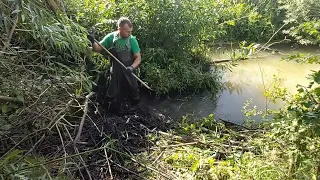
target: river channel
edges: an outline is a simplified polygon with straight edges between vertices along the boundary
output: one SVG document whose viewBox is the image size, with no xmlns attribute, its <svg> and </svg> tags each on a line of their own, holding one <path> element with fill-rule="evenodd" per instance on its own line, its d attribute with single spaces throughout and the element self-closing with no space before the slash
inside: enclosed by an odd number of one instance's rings
<svg viewBox="0 0 320 180">
<path fill-rule="evenodd" d="M 259 109 L 265 109 L 267 107 L 271 109 L 277 109 L 283 107 L 283 102 L 279 101 L 275 103 L 272 103 L 265 97 L 264 92 L 270 88 L 274 82 L 274 74 L 278 77 L 281 86 L 286 88 L 289 93 L 294 94 L 297 92 L 297 84 L 308 86 L 308 74 L 312 73 L 312 69 L 316 71 L 320 70 L 320 65 L 310 64 L 300 64 L 295 62 L 282 60 L 287 54 L 302 53 L 320 54 L 319 48 L 301 48 L 281 45 L 281 46 L 274 47 L 282 53 L 276 53 L 269 51 L 265 51 L 257 53 L 249 59 L 237 62 L 235 66 L 231 67 L 231 71 L 223 69 L 221 81 L 224 85 L 223 89 L 217 100 L 213 101 L 208 93 L 204 93 L 194 96 L 179 96 L 162 98 L 149 102 L 150 106 L 173 118 L 180 118 L 185 115 L 190 114 L 201 118 L 213 113 L 217 117 L 238 124 L 242 124 L 244 119 L 242 109 L 247 100 L 252 100 L 250 107 L 256 106 Z M 212 60 L 229 58 L 228 52 L 222 53 L 221 48 L 219 48 L 219 53 L 215 48 L 212 52 Z M 222 65 L 215 68 L 220 71 Z M 258 116 L 255 120 L 260 121 Z"/>
</svg>

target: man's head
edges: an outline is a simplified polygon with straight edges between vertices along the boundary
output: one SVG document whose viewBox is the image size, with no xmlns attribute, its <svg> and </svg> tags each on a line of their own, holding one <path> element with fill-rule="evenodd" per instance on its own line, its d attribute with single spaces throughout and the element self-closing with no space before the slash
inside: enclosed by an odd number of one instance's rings
<svg viewBox="0 0 320 180">
<path fill-rule="evenodd" d="M 120 33 L 120 37 L 125 38 L 129 37 L 130 36 L 132 32 L 133 26 L 131 22 L 128 18 L 124 17 L 121 17 L 118 21 L 117 23 L 119 32 Z"/>
</svg>

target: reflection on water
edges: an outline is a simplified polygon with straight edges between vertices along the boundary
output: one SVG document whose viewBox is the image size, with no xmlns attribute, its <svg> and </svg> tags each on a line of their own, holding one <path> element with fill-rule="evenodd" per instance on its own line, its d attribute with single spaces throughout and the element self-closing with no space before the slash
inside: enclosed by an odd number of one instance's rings
<svg viewBox="0 0 320 180">
<path fill-rule="evenodd" d="M 320 70 L 320 65 L 300 64 L 293 62 L 281 61 L 281 56 L 278 54 L 274 54 L 267 52 L 262 52 L 258 54 L 259 58 L 255 58 L 239 62 L 237 66 L 231 70 L 232 72 L 224 70 L 221 82 L 224 84 L 224 88 L 216 102 L 212 101 L 206 93 L 196 96 L 166 98 L 153 102 L 152 106 L 158 109 L 163 109 L 163 112 L 174 118 L 178 118 L 189 113 L 202 117 L 208 116 L 209 114 L 214 113 L 219 118 L 241 124 L 243 119 L 241 110 L 247 100 L 252 99 L 252 106 L 255 105 L 259 109 L 265 109 L 267 105 L 268 108 L 275 109 L 282 107 L 282 102 L 277 102 L 276 104 L 268 103 L 266 105 L 266 99 L 263 93 L 270 88 L 274 82 L 274 74 L 278 77 L 282 86 L 287 88 L 288 92 L 293 94 L 297 92 L 296 84 L 307 85 L 309 84 L 306 77 L 311 73 L 311 70 Z M 280 49 L 287 54 L 304 51 L 300 49 L 292 50 L 285 47 Z M 313 49 L 313 53 L 319 53 L 317 50 Z M 308 48 L 306 51 L 311 52 Z"/>
<path fill-rule="evenodd" d="M 246 85 L 250 85 L 248 84 L 242 84 L 245 82 L 241 82 L 239 83 L 233 82 L 229 80 L 225 80 L 227 81 L 223 82 L 223 90 L 229 92 L 230 94 L 237 93 L 239 95 L 241 95 L 243 91 L 243 86 Z"/>
</svg>

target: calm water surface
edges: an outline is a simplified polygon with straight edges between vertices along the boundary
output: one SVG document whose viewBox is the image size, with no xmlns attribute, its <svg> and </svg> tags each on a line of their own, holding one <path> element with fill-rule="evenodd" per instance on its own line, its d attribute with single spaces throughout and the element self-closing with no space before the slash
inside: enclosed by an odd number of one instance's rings
<svg viewBox="0 0 320 180">
<path fill-rule="evenodd" d="M 150 105 L 173 118 L 181 118 L 181 116 L 188 114 L 192 114 L 202 118 L 212 113 L 214 113 L 216 117 L 236 123 L 241 124 L 243 121 L 243 116 L 241 111 L 246 101 L 252 99 L 252 105 L 249 107 L 257 106 L 258 109 L 265 109 L 266 107 L 273 109 L 278 109 L 284 104 L 280 101 L 275 104 L 265 100 L 264 92 L 270 88 L 274 82 L 274 74 L 280 79 L 281 86 L 286 87 L 289 93 L 295 94 L 297 91 L 296 85 L 299 84 L 307 86 L 308 84 L 307 76 L 313 71 L 310 70 L 320 70 L 320 65 L 300 64 L 293 62 L 282 61 L 281 58 L 285 56 L 277 53 L 267 52 L 261 52 L 256 55 L 252 59 L 238 62 L 236 66 L 232 68 L 232 71 L 223 71 L 221 80 L 224 84 L 224 88 L 216 102 L 210 99 L 208 94 L 204 93 L 197 96 L 179 96 L 168 98 L 164 98 L 151 102 Z M 285 47 L 277 47 L 281 52 L 287 54 L 299 52 L 306 53 L 315 53 L 320 54 L 320 50 L 313 48 L 306 48 L 292 49 L 294 48 L 283 46 Z M 215 50 L 212 59 L 219 59 L 228 58 L 228 53 L 223 53 L 217 54 Z"/>
</svg>

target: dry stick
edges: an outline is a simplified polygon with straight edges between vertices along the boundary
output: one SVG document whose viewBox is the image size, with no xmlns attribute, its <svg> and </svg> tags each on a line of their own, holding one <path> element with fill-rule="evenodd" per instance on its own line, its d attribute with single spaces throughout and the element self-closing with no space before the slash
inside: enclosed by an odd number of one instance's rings
<svg viewBox="0 0 320 180">
<path fill-rule="evenodd" d="M 284 38 L 286 39 L 284 39 L 280 41 L 274 42 L 270 44 L 266 47 L 264 49 L 272 51 L 275 49 L 268 48 L 271 46 L 275 44 L 279 44 L 285 41 L 289 41 L 291 40 Z M 277 50 L 277 54 L 278 53 L 281 55 L 286 55 L 286 54 L 281 52 Z"/>
<path fill-rule="evenodd" d="M 84 160 L 81 155 L 78 156 L 78 157 L 83 165 L 88 175 L 90 180 L 92 180 L 92 178 L 90 172 L 87 168 L 87 166 Z M 74 145 L 74 149 L 77 154 L 80 154 L 78 148 Z M 80 169 L 79 167 L 79 171 L 80 173 Z"/>
<path fill-rule="evenodd" d="M 132 154 L 131 156 L 116 150 L 111 148 L 105 147 L 106 148 L 118 153 L 124 155 L 128 157 L 134 162 L 139 164 L 144 167 L 157 173 L 163 176 L 164 177 L 168 178 L 169 179 L 170 179 L 167 175 L 153 168 L 139 162 L 132 158 Z M 130 154 L 131 152 L 127 150 Z M 111 159 L 110 160 L 111 162 Z"/>
<path fill-rule="evenodd" d="M 54 159 L 50 161 L 38 163 L 32 166 L 26 167 L 15 171 L 11 171 L 11 172 L 6 175 L 8 175 L 16 173 L 16 172 L 25 170 L 40 166 L 42 165 L 49 164 L 59 161 L 69 158 L 71 158 L 79 156 L 100 150 L 105 149 L 105 148 L 120 154 L 128 157 L 134 162 L 135 162 L 148 169 L 158 173 L 159 174 L 166 178 L 170 179 L 167 175 L 163 173 L 158 171 L 153 168 L 138 162 L 129 155 L 121 152 L 112 148 L 105 146 L 102 147 L 94 149 L 79 153 L 71 155 L 66 157 L 62 157 L 60 158 Z M 84 167 L 88 167 L 85 165 L 84 163 Z M 69 131 L 68 133 L 70 134 Z"/>
<path fill-rule="evenodd" d="M 87 167 L 92 166 L 96 166 L 103 167 L 105 162 L 104 158 L 103 160 L 101 160 L 95 161 L 95 162 L 88 165 L 85 166 Z M 84 168 L 84 166 L 78 166 L 80 167 L 76 169 L 76 170 Z M 75 171 L 75 170 L 70 168 L 71 170 L 71 171 Z M 99 164 L 102 163 L 101 165 Z M 70 172 L 70 170 L 68 171 Z"/>
<path fill-rule="evenodd" d="M 234 61 L 231 59 L 219 59 L 217 60 L 216 60 L 211 61 L 215 64 L 220 63 Z"/>
<path fill-rule="evenodd" d="M 57 124 L 56 123 L 56 128 L 58 132 L 62 145 L 62 146 L 64 153 L 64 157 L 68 156 L 67 155 L 64 143 L 61 133 Z M 65 158 L 65 166 L 67 164 L 67 160 Z"/>
<path fill-rule="evenodd" d="M 97 111 L 98 115 L 99 113 L 100 118 L 104 118 L 103 117 L 100 112 L 99 110 L 98 112 L 98 107 L 95 105 L 93 101 L 92 102 L 90 98 L 89 100 L 93 105 Z"/>
<path fill-rule="evenodd" d="M 5 49 L 9 46 L 13 33 L 14 32 L 18 22 L 19 17 L 17 12 L 16 14 L 16 18 L 12 27 L 7 38 L 7 42 L 5 42 L 4 47 L 3 46 L 2 51 L 7 50 Z M 19 11 L 19 5 L 20 4 L 16 3 L 16 8 L 15 10 Z"/>
<path fill-rule="evenodd" d="M 221 63 L 235 61 L 239 61 L 248 60 L 250 58 L 243 58 L 241 59 L 220 59 L 212 60 L 211 63 L 213 65 Z M 252 59 L 256 59 L 266 57 L 268 56 L 258 56 L 256 57 L 250 57 L 251 60 Z M 271 49 L 272 48 L 268 48 L 267 50 Z M 279 53 L 280 55 L 280 52 Z"/>
<path fill-rule="evenodd" d="M 40 98 L 52 85 L 49 85 L 39 96 L 36 101 L 29 106 L 23 109 L 19 114 L 19 117 L 21 115 L 23 111 L 30 108 L 36 104 L 38 102 Z"/>
<path fill-rule="evenodd" d="M 164 153 L 164 151 L 161 151 L 160 155 L 151 163 L 151 165 L 157 162 Z"/>
<path fill-rule="evenodd" d="M 21 161 L 21 160 L 33 151 L 38 145 L 39 144 L 42 142 L 45 137 L 45 133 L 44 133 L 41 138 L 37 141 L 27 153 L 23 154 L 23 156 L 21 156 L 17 161 L 16 160 L 14 164 Z"/>
<path fill-rule="evenodd" d="M 251 128 L 248 128 L 242 125 L 237 124 L 227 120 L 220 118 L 217 119 L 219 120 L 225 123 L 225 124 L 228 123 L 238 127 L 241 128 L 248 130 Z"/>
<path fill-rule="evenodd" d="M 182 143 L 178 144 L 163 146 L 162 146 L 150 148 L 152 150 L 161 148 L 160 149 L 166 148 L 179 147 L 188 145 L 203 144 L 205 144 L 198 141 L 196 141 L 194 142 Z M 208 143 L 212 143 L 210 142 L 212 141 L 208 142 Z"/>
<path fill-rule="evenodd" d="M 87 115 L 88 109 L 89 98 L 96 93 L 92 92 L 90 92 L 89 95 L 86 96 L 85 105 L 84 109 L 82 110 L 84 111 L 80 124 L 79 129 L 74 141 L 77 142 L 79 139 L 81 135 L 83 126 L 84 124 L 85 119 Z"/>
<path fill-rule="evenodd" d="M 111 179 L 113 179 L 113 177 L 110 165 L 109 160 L 106 149 L 104 149 L 104 151 L 106 159 L 108 165 L 108 169 L 110 174 Z"/>
<path fill-rule="evenodd" d="M 74 125 L 72 124 L 64 118 L 61 119 L 65 122 L 70 126 L 73 127 L 77 127 L 77 125 Z M 62 122 L 58 122 L 61 123 L 62 123 Z M 65 123 L 63 123 L 63 124 L 64 124 Z"/>
<path fill-rule="evenodd" d="M 86 179 L 81 171 L 79 171 L 81 168 L 76 162 L 75 165 L 77 169 L 78 170 L 80 175 L 81 175 L 82 179 Z M 86 168 L 86 167 L 85 166 L 85 168 Z M 70 172 L 70 174 L 71 174 L 71 173 Z"/>
<path fill-rule="evenodd" d="M 0 54 L 13 55 L 17 55 L 14 53 L 6 52 L 4 51 L 0 51 Z"/>
<path fill-rule="evenodd" d="M 83 156 L 79 155 L 79 158 L 84 166 L 86 171 L 88 175 L 90 180 L 92 180 L 92 178 L 90 172 L 87 168 L 85 162 L 82 157 Z M 77 154 L 79 154 L 79 152 L 78 148 L 74 145 L 74 148 Z"/>
<path fill-rule="evenodd" d="M 37 146 L 37 145 L 41 143 L 45 137 L 45 132 L 42 136 L 33 146 L 24 156 L 26 156 L 34 150 Z"/>
<path fill-rule="evenodd" d="M 90 172 L 87 168 L 85 162 L 81 156 L 78 149 L 75 145 L 75 143 L 73 146 L 77 154 L 79 154 L 79 158 L 82 163 L 83 164 L 86 171 L 88 175 L 90 180 L 92 180 L 92 178 Z M 64 128 L 65 128 L 67 133 L 69 137 L 71 142 L 75 142 L 74 141 L 69 131 L 64 124 Z M 80 169 L 79 167 L 79 172 L 81 172 Z"/>
<path fill-rule="evenodd" d="M 272 43 L 266 47 L 265 47 L 277 33 L 287 24 L 283 24 L 271 37 L 268 41 L 268 42 L 264 44 L 261 48 L 256 51 L 256 53 L 260 52 L 262 49 L 266 49 L 270 46 L 274 44 L 275 44 L 277 43 Z M 263 76 L 264 75 L 262 75 L 262 79 L 264 87 L 265 91 L 266 90 L 264 81 Z M 261 69 L 260 64 L 258 63 L 260 70 L 261 74 L 262 74 Z M 266 101 L 266 112 L 267 110 L 267 99 Z M 282 42 L 281 40 L 280 42 Z"/>
<path fill-rule="evenodd" d="M 261 48 L 256 51 L 257 54 L 259 52 L 263 49 L 265 49 L 265 47 L 273 38 L 285 25 L 288 25 L 286 23 L 282 25 L 271 37 Z"/>
<path fill-rule="evenodd" d="M 74 100 L 75 99 L 71 99 L 66 105 L 66 107 L 57 113 L 57 114 L 52 120 L 49 124 L 48 127 L 50 131 L 55 125 L 57 123 L 63 118 L 64 118 L 65 114 L 60 117 L 59 119 L 55 120 L 55 119 L 63 113 L 71 104 Z"/>
<path fill-rule="evenodd" d="M 169 178 L 167 179 L 172 179 L 165 174 L 164 173 L 157 170 L 151 167 L 141 163 L 130 157 L 130 158 L 132 161 L 137 163 L 144 167 L 157 173 L 163 176 L 164 177 Z"/>
<path fill-rule="evenodd" d="M 6 156 L 7 155 L 19 145 L 30 136 L 44 130 L 46 130 L 49 128 L 44 128 L 39 130 L 38 130 L 27 135 L 21 140 L 16 144 L 8 151 L 0 157 L 0 160 Z"/>
<path fill-rule="evenodd" d="M 233 148 L 237 148 L 245 150 L 249 150 L 255 148 L 253 147 L 249 147 L 245 148 L 241 146 L 236 146 L 232 145 L 224 144 L 215 143 L 215 140 L 211 140 L 213 141 L 202 142 L 200 141 L 196 141 L 184 143 L 176 144 L 164 146 L 162 146 L 150 148 L 151 150 L 158 149 L 175 147 L 179 147 L 187 145 L 191 145 L 200 144 L 207 145 L 212 144 L 218 146 Z M 176 138 L 182 139 L 184 138 L 177 136 L 173 136 Z M 240 142 L 233 141 L 230 143 L 237 143 L 239 144 Z M 162 133 L 166 135 L 171 135 L 169 134 L 168 134 Z"/>
<path fill-rule="evenodd" d="M 263 72 L 260 64 L 258 60 L 257 64 L 258 63 L 259 68 L 261 75 L 263 85 L 265 93 L 267 91 L 265 83 L 264 78 Z M 265 113 L 267 113 L 268 107 L 268 99 L 266 95 L 265 97 Z"/>
<path fill-rule="evenodd" d="M 266 46 L 279 31 L 287 24 L 285 24 L 279 28 L 264 45 L 255 52 L 256 54 L 262 50 L 262 49 L 266 50 L 264 49 L 269 49 L 270 46 L 275 44 L 280 43 L 287 40 L 288 39 L 285 39 L 279 42 L 275 42 L 270 44 L 266 47 Z M 213 63 L 217 64 L 218 63 L 229 62 L 234 60 L 231 59 L 221 59 L 213 61 Z M 281 54 L 283 53 L 278 52 Z M 248 59 L 247 57 L 246 59 Z"/>
<path fill-rule="evenodd" d="M 65 124 L 63 124 L 64 127 L 67 133 L 69 138 L 70 138 L 71 141 L 72 139 L 71 135 Z"/>
<path fill-rule="evenodd" d="M 99 133 L 101 137 L 103 133 L 103 131 L 102 133 L 103 129 L 100 131 L 96 124 L 89 115 L 88 117 L 93 124 Z M 87 100 L 91 102 L 96 109 L 97 109 L 97 108 L 94 103 L 93 101 L 92 101 L 88 98 Z M 98 111 L 100 118 L 103 118 L 99 111 Z"/>
<path fill-rule="evenodd" d="M 0 96 L 0 102 L 15 102 L 22 103 L 22 101 L 16 98 L 14 98 L 6 96 Z"/>
<path fill-rule="evenodd" d="M 103 129 L 102 130 L 100 131 L 96 124 L 89 115 L 88 117 L 95 127 L 99 133 L 100 136 L 102 136 L 102 134 L 106 134 L 103 132 Z M 102 129 L 103 127 L 102 125 Z"/>
<path fill-rule="evenodd" d="M 75 154 L 65 157 L 61 157 L 61 158 L 54 159 L 50 161 L 38 163 L 32 166 L 27 167 L 14 171 L 12 171 L 6 175 L 8 175 L 13 174 L 19 171 L 21 171 L 29 169 L 43 165 L 52 163 L 63 160 L 67 158 L 71 158 L 79 156 L 85 154 L 93 152 L 104 149 L 105 148 L 106 148 L 110 149 L 119 153 L 119 152 L 111 148 L 105 147 L 101 147 L 96 149 L 95 149 Z M 124 155 L 126 155 L 125 153 Z"/>
<path fill-rule="evenodd" d="M 65 112 L 64 114 L 57 119 L 53 124 L 50 128 L 49 126 L 49 130 L 50 130 L 54 127 L 55 127 L 56 124 L 60 122 L 60 120 L 64 118 L 66 114 Z M 66 109 L 62 110 L 58 113 L 65 111 Z M 50 127 L 50 122 L 49 125 Z M 55 118 L 54 117 L 54 119 L 55 119 Z"/>
<path fill-rule="evenodd" d="M 115 162 L 111 159 L 110 160 L 110 161 L 119 167 L 137 176 L 142 179 L 148 180 L 147 179 L 132 171 L 126 168 Z"/>
<path fill-rule="evenodd" d="M 7 137 L 1 140 L 5 140 L 9 139 L 16 145 L 17 144 L 13 138 L 8 136 L 9 135 L 5 134 L 3 135 Z"/>
<path fill-rule="evenodd" d="M 90 116 L 88 116 L 90 120 L 98 131 L 101 137 L 103 133 L 105 136 L 105 133 L 103 131 L 103 125 L 100 132 L 100 130 L 96 124 L 92 119 Z M 101 114 L 99 110 L 98 109 L 98 108 L 95 104 L 95 103 L 90 100 L 92 99 L 88 99 L 96 109 L 101 119 L 104 119 Z"/>
<path fill-rule="evenodd" d="M 43 165 L 40 166 L 45 170 L 47 175 L 49 179 L 50 180 L 52 180 L 51 174 L 49 172 L 47 168 Z"/>
</svg>

